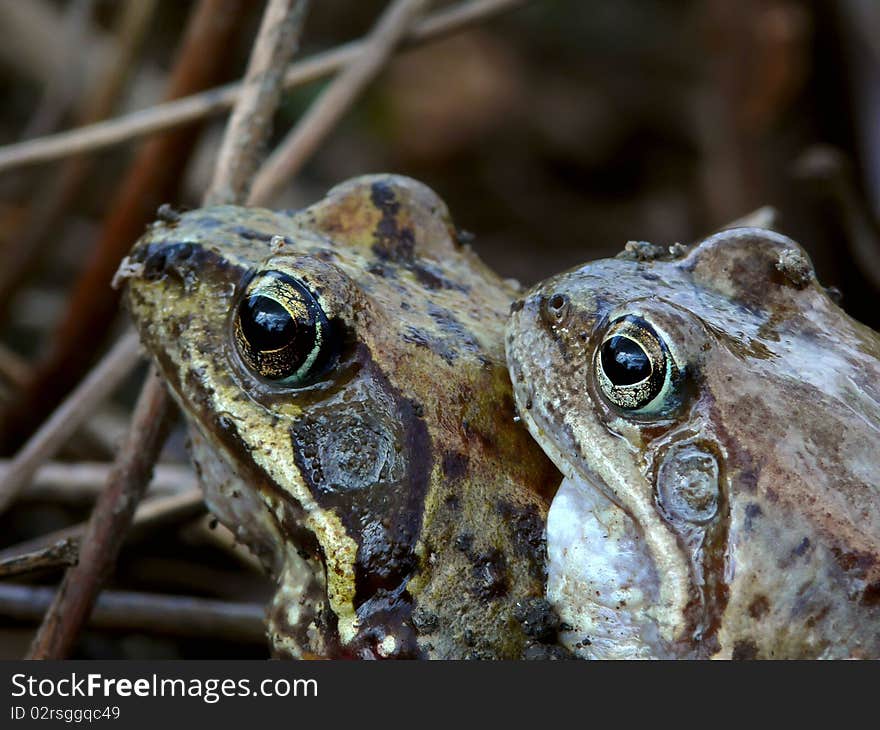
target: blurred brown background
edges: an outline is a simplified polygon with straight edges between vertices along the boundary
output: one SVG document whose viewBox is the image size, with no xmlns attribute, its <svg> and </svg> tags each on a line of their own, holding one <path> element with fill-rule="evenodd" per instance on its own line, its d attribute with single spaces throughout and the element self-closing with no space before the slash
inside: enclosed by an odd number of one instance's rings
<svg viewBox="0 0 880 730">
<path fill-rule="evenodd" d="M 687 243 L 765 204 L 780 210 L 780 230 L 797 239 L 814 258 L 822 283 L 840 289 L 843 305 L 852 315 L 877 329 L 880 258 L 876 224 L 880 201 L 880 5 L 872 0 L 537 0 L 440 41 L 400 54 L 276 203 L 292 209 L 316 200 L 337 181 L 368 172 L 390 171 L 411 175 L 432 186 L 448 203 L 458 226 L 475 234 L 474 247 L 498 272 L 527 284 L 593 258 L 614 255 L 629 240 Z M 0 269 L 10 270 L 24 240 L 37 252 L 11 281 L 0 282 L 0 340 L 7 363 L 2 404 L 7 432 L 57 383 L 56 401 L 68 387 L 58 375 L 27 385 L 10 383 L 9 369 L 47 361 L 58 340 L 60 323 L 72 312 L 70 293 L 81 275 L 142 139 L 89 155 L 90 166 L 71 195 L 57 203 L 62 159 L 0 173 Z M 0 0 L 0 145 L 81 125 L 119 34 L 123 3 L 109 0 Z M 261 602 L 269 594 L 264 579 L 230 565 L 226 555 L 176 527 L 141 541 L 125 551 L 115 587 Z M 160 102 L 192 2 L 133 0 L 151 7 L 108 113 L 114 115 Z M 175 154 L 152 162 L 171 171 L 158 202 L 195 207 L 207 184 L 226 117 L 214 117 Z M 386 3 L 375 0 L 323 0 L 311 6 L 299 58 L 358 37 L 367 32 Z M 148 638 L 125 634 L 89 634 L 81 656 L 263 656 L 263 646 Z M 88 500 L 51 504 L 28 500 L 0 518 L 0 548 L 87 516 Z M 263 6 L 246 2 L 213 83 L 241 77 Z M 286 94 L 274 128 L 279 140 L 324 86 L 321 81 Z M 14 657 L 30 638 L 28 623 L 0 618 L 0 655 Z M 124 321 L 124 315 L 97 329 L 69 370 L 85 368 Z M 122 428 L 137 378 L 103 413 L 111 428 Z M 180 433 L 168 449 L 169 459 L 185 460 Z M 27 434 L 25 426 L 4 444 L 10 454 Z M 34 232 L 45 211 L 53 212 L 46 230 Z"/>
<path fill-rule="evenodd" d="M 338 179 L 368 171 L 392 170 L 415 176 L 435 188 L 449 205 L 458 224 L 477 235 L 475 247 L 498 271 L 529 283 L 589 259 L 616 254 L 629 239 L 686 243 L 764 204 L 779 208 L 781 229 L 801 242 L 815 259 L 823 283 L 841 288 L 846 308 L 863 321 L 879 326 L 880 316 L 864 265 L 852 252 L 854 220 L 847 220 L 846 208 L 873 201 L 875 216 L 880 206 L 880 4 L 869 0 L 692 0 L 545 0 L 398 59 L 378 86 L 323 149 L 287 201 L 291 206 L 313 199 Z M 314 8 L 306 39 L 338 39 L 364 31 L 383 3 L 334 0 Z M 835 159 L 818 145 L 834 145 L 843 156 L 839 164 L 852 166 L 851 189 L 841 193 Z M 281 127 L 295 121 L 297 108 L 293 99 Z M 873 264 L 880 262 L 875 239 Z"/>
</svg>

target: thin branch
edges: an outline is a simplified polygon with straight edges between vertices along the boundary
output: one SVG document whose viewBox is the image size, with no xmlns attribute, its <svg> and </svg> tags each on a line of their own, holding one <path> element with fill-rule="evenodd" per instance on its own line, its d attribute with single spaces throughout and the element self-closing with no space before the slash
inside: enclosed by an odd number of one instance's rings
<svg viewBox="0 0 880 730">
<path fill-rule="evenodd" d="M 207 638 L 261 644 L 265 643 L 265 612 L 263 606 L 247 603 L 238 603 L 189 597 L 106 590 L 97 600 L 88 626 L 95 629 L 141 632 L 190 638 Z M 0 585 L 0 615 L 23 621 L 38 621 L 52 601 L 53 589 L 12 584 Z"/>
<path fill-rule="evenodd" d="M 270 202 L 277 192 L 292 179 L 318 147 L 325 137 L 384 66 L 404 34 L 427 4 L 426 0 L 393 0 L 370 34 L 362 54 L 345 68 L 322 93 L 261 168 L 254 181 L 248 203 L 252 205 L 264 205 Z"/>
<path fill-rule="evenodd" d="M 206 204 L 228 203 L 246 199 L 250 184 L 262 158 L 263 148 L 271 130 L 271 118 L 280 101 L 284 69 L 296 50 L 308 3 L 304 0 L 271 0 L 263 16 L 256 43 L 248 65 L 240 98 L 228 123 L 223 142 L 218 154 L 212 185 L 203 197 Z"/>
<path fill-rule="evenodd" d="M 59 503 L 79 502 L 95 499 L 103 489 L 112 468 L 112 464 L 100 462 L 51 462 L 42 465 L 33 477 L 29 486 L 21 493 L 21 497 L 33 500 L 44 500 Z M 167 496 L 197 488 L 197 481 L 192 469 L 188 467 L 170 464 L 160 464 L 155 467 L 153 479 L 150 484 L 148 494 L 152 496 Z M 0 460 L 0 480 L 10 467 L 11 461 Z"/>
<path fill-rule="evenodd" d="M 74 565 L 77 561 L 79 549 L 79 540 L 75 538 L 66 538 L 45 548 L 0 560 L 0 578 L 8 577 L 46 569 Z"/>
<path fill-rule="evenodd" d="M 223 112 L 236 104 L 243 88 L 243 83 L 233 83 L 109 120 L 34 140 L 0 147 L 0 171 L 26 165 L 50 161 L 67 156 L 110 147 L 144 135 L 152 134 Z M 434 13 L 420 23 L 410 32 L 402 46 L 410 48 L 442 37 L 524 4 L 525 0 L 472 0 Z M 286 91 L 329 76 L 350 64 L 362 54 L 366 40 L 352 42 L 295 63 L 286 72 L 283 85 Z"/>
<path fill-rule="evenodd" d="M 6 509 L 27 484 L 41 464 L 56 453 L 63 444 L 95 409 L 120 383 L 134 368 L 140 358 L 140 349 L 137 336 L 132 332 L 122 338 L 23 447 L 11 462 L 0 486 L 0 512 Z"/>
<path fill-rule="evenodd" d="M 94 12 L 95 0 L 73 0 L 65 10 L 62 33 L 56 44 L 62 48 L 63 62 L 56 73 L 44 87 L 41 100 L 21 135 L 22 139 L 26 139 L 44 135 L 60 126 L 62 119 L 79 94 L 83 73 L 84 59 L 80 49 L 88 45 L 90 20 Z"/>
<path fill-rule="evenodd" d="M 112 470 L 106 487 L 96 504 L 83 537 L 79 563 L 67 571 L 29 652 L 29 657 L 35 659 L 61 658 L 68 655 L 82 627 L 89 617 L 96 597 L 112 569 L 141 497 L 149 481 L 153 466 L 170 427 L 172 410 L 164 383 L 152 367 L 135 409 L 130 430 Z"/>
<path fill-rule="evenodd" d="M 17 449 L 50 414 L 93 364 L 95 352 L 106 339 L 109 329 L 118 314 L 120 293 L 109 286 L 121 261 L 155 215 L 160 204 L 174 198 L 200 135 L 200 125 L 195 124 L 154 137 L 141 145 L 107 205 L 107 213 L 67 297 L 67 304 L 49 336 L 44 354 L 36 364 L 28 385 L 0 416 L 0 448 Z M 173 66 L 167 79 L 165 93 L 168 98 L 178 98 L 209 87 L 228 75 L 227 70 L 231 64 L 230 43 L 241 32 L 242 24 L 253 4 L 247 0 L 200 0 L 193 7 L 185 31 L 179 41 Z"/>
<path fill-rule="evenodd" d="M 93 458 L 96 453 L 108 456 L 114 454 L 127 424 L 128 413 L 124 415 L 126 424 L 122 424 L 121 406 L 115 408 L 109 403 L 105 403 L 101 411 L 92 414 L 89 419 L 80 424 L 78 435 L 84 437 L 85 446 Z M 0 344 L 0 379 L 6 392 L 0 393 L 0 405 L 7 403 L 15 393 L 26 387 L 33 366 L 19 355 Z M 9 467 L 9 461 L 0 460 L 0 484 L 4 479 Z"/>
<path fill-rule="evenodd" d="M 139 506 L 133 518 L 131 528 L 126 536 L 127 539 L 133 540 L 157 530 L 197 517 L 205 511 L 202 493 L 198 488 L 192 488 L 182 493 L 150 500 Z M 79 539 L 85 534 L 89 522 L 83 522 L 42 535 L 5 548 L 0 553 L 0 560 L 8 559 L 24 553 L 38 551 L 65 539 Z"/>
<path fill-rule="evenodd" d="M 156 531 L 191 520 L 192 524 L 182 527 L 181 535 L 218 548 L 255 573 L 266 574 L 260 561 L 245 545 L 240 542 L 232 531 L 217 522 L 213 516 L 206 514 L 201 492 L 198 488 L 194 487 L 179 494 L 150 500 L 141 505 L 135 514 L 127 541 L 139 539 Z M 25 556 L 52 553 L 59 545 L 66 544 L 71 546 L 75 557 L 78 552 L 82 536 L 85 532 L 88 523 L 81 523 L 7 547 L 0 552 L 0 577 L 5 564 L 15 564 Z M 151 486 L 151 492 L 156 486 L 155 481 Z M 74 560 L 66 564 L 73 564 Z"/>
<path fill-rule="evenodd" d="M 68 655 L 90 614 L 96 599 L 112 569 L 139 502 L 146 489 L 154 463 L 167 434 L 171 410 L 170 397 L 153 366 L 141 391 L 127 439 L 117 458 L 106 487 L 99 499 L 89 521 L 78 564 L 67 571 L 29 651 L 29 658 L 38 659 L 62 658 Z M 269 89 L 262 93 L 243 94 L 233 116 L 240 121 L 227 127 L 226 136 L 244 134 L 255 140 L 264 139 L 280 94 Z M 276 30 L 263 23 L 253 49 L 249 70 L 259 65 L 253 59 L 274 58 L 280 70 L 287 60 L 280 54 L 266 53 L 266 46 L 277 44 Z M 215 191 L 236 190 L 233 177 L 248 167 L 233 159 L 217 167 L 209 189 Z M 300 3 L 290 6 L 290 0 L 270 0 L 266 13 L 284 23 L 284 15 L 277 12 L 281 6 L 301 20 Z M 249 82 L 280 86 L 282 73 L 272 73 L 264 67 L 265 75 Z M 238 144 L 236 153 L 242 156 L 246 152 Z M 223 202 L 245 202 L 234 197 Z M 223 149 L 231 144 L 224 140 Z"/>
<path fill-rule="evenodd" d="M 95 161 L 88 157 L 75 156 L 67 159 L 60 169 L 50 177 L 41 193 L 32 197 L 24 222 L 5 244 L 3 266 L 0 270 L 0 322 L 5 318 L 11 301 L 38 263 L 50 259 L 61 238 L 55 234 L 60 227 L 64 212 L 83 189 Z M 157 0 L 129 0 L 122 7 L 118 21 L 114 54 L 108 66 L 83 93 L 84 100 L 79 105 L 78 124 L 97 123 L 110 115 L 122 93 L 146 34 Z"/>
</svg>

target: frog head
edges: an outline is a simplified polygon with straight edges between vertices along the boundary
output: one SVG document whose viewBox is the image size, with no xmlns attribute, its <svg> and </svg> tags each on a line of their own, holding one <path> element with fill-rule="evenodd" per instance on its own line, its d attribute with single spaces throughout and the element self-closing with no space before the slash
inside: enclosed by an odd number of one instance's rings
<svg viewBox="0 0 880 730">
<path fill-rule="evenodd" d="M 619 258 L 593 262 L 543 282 L 514 304 L 505 342 L 518 408 L 533 435 L 566 476 L 548 515 L 549 597 L 571 629 L 564 640 L 577 654 L 588 657 L 708 657 L 862 656 L 878 654 L 880 542 L 880 337 L 848 317 L 819 286 L 806 253 L 794 241 L 765 229 L 743 228 L 723 231 L 690 248 L 631 244 Z"/>
<path fill-rule="evenodd" d="M 503 356 L 502 329 L 513 291 L 459 243 L 444 203 L 427 187 L 406 178 L 373 175 L 338 186 L 314 206 L 292 213 L 224 206 L 195 210 L 153 225 L 135 246 L 125 266 L 130 312 L 190 424 L 194 454 L 212 511 L 261 557 L 279 585 L 268 619 L 273 648 L 281 655 L 381 657 L 460 656 L 481 651 L 493 656 L 514 656 L 527 639 L 512 617 L 516 602 L 541 594 L 543 575 L 543 527 L 548 491 L 558 474 L 513 419 L 513 402 Z"/>
</svg>

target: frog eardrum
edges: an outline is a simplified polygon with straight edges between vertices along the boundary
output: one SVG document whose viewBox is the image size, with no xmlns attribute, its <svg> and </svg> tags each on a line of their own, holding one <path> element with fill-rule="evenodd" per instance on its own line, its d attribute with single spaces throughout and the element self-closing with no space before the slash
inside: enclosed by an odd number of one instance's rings
<svg viewBox="0 0 880 730">
<path fill-rule="evenodd" d="M 277 271 L 267 271 L 259 274 L 248 283 L 233 316 L 233 338 L 239 355 L 249 370 L 259 377 L 289 385 L 304 385 L 327 369 L 335 357 L 335 340 L 331 325 L 316 298 L 305 285 L 293 277 Z"/>
<path fill-rule="evenodd" d="M 678 369 L 665 342 L 650 324 L 642 318 L 630 315 L 615 320 L 610 326 L 595 355 L 594 370 L 602 393 L 612 404 L 622 409 L 637 412 L 647 412 L 661 407 L 678 373 Z"/>
</svg>

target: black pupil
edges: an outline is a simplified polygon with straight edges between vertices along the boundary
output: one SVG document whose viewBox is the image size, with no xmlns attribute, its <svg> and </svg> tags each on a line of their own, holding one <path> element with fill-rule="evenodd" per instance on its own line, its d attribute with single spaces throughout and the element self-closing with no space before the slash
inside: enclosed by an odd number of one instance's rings
<svg viewBox="0 0 880 730">
<path fill-rule="evenodd" d="M 601 354 L 601 362 L 604 373 L 612 383 L 617 386 L 631 385 L 645 380 L 651 373 L 651 365 L 649 357 L 637 343 L 627 337 L 615 336 L 603 343 Z"/>
<path fill-rule="evenodd" d="M 253 295 L 246 300 L 240 310 L 240 320 L 242 332 L 254 350 L 265 352 L 275 351 L 289 345 L 296 335 L 297 325 L 295 321 L 280 303 L 270 298 L 260 295 Z"/>
</svg>

